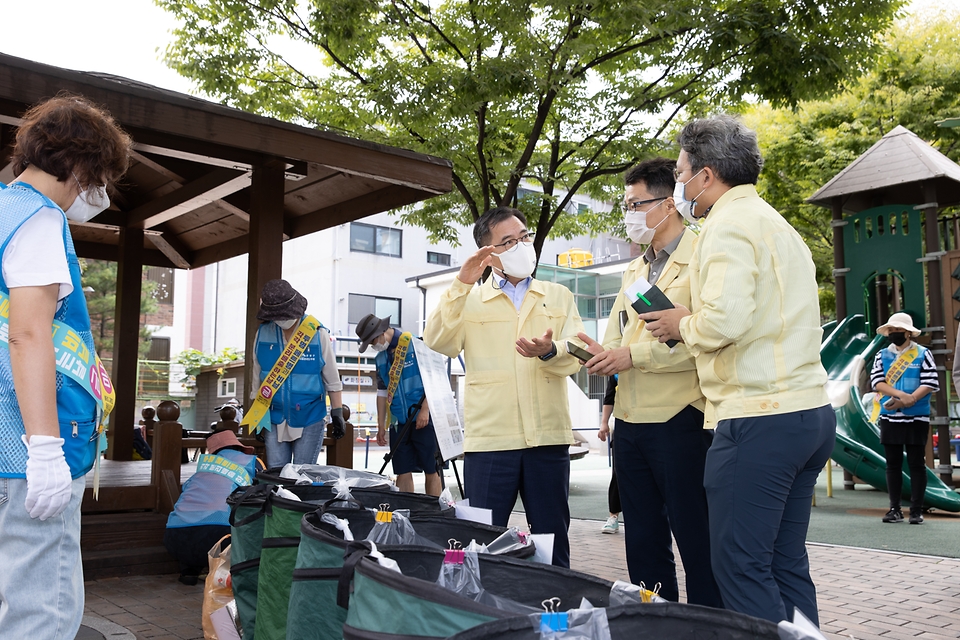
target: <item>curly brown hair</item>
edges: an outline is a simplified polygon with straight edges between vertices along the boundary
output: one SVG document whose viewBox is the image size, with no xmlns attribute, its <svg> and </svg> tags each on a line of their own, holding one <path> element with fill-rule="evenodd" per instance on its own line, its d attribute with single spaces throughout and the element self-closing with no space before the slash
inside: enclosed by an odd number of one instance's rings
<svg viewBox="0 0 960 640">
<path fill-rule="evenodd" d="M 33 166 L 65 182 L 74 174 L 84 189 L 92 185 L 112 185 L 127 171 L 132 140 L 118 125 L 109 113 L 82 96 L 61 93 L 30 108 L 24 115 L 17 131 L 12 157 L 14 174 L 19 176 L 28 166 Z"/>
</svg>

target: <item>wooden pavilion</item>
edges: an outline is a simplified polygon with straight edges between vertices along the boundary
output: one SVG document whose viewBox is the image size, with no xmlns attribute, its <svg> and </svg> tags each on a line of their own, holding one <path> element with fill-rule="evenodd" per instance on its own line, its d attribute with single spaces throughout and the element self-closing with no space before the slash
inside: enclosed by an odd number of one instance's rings
<svg viewBox="0 0 960 640">
<path fill-rule="evenodd" d="M 111 422 L 111 458 L 130 460 L 135 417 L 135 389 L 121 381 L 136 379 L 142 266 L 146 265 L 190 269 L 249 253 L 246 347 L 252 349 L 260 290 L 266 281 L 281 276 L 282 241 L 415 202 L 452 190 L 452 169 L 447 160 L 286 123 L 120 77 L 64 69 L 0 54 L 0 182 L 14 179 L 8 158 L 20 117 L 28 106 L 62 91 L 82 95 L 106 107 L 134 140 L 133 162 L 107 210 L 86 224 L 69 223 L 79 256 L 118 262 L 113 380 L 117 381 L 117 402 Z"/>
</svg>

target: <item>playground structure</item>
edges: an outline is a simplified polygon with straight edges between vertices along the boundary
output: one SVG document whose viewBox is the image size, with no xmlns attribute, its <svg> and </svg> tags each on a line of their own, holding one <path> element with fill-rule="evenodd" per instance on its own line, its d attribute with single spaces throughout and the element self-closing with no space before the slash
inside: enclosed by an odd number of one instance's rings
<svg viewBox="0 0 960 640">
<path fill-rule="evenodd" d="M 930 349 L 937 365 L 940 389 L 931 416 L 931 426 L 939 434 L 938 469 L 929 469 L 925 506 L 960 512 L 960 496 L 953 489 L 948 406 L 947 368 L 952 361 L 960 312 L 960 292 L 950 292 L 960 278 L 960 221 L 956 218 L 938 220 L 939 210 L 960 203 L 960 167 L 902 126 L 898 126 L 811 196 L 807 202 L 831 208 L 835 269 L 837 322 L 826 327 L 820 355 L 828 375 L 828 392 L 838 420 L 837 439 L 832 458 L 845 469 L 845 487 L 852 489 L 854 476 L 886 492 L 886 468 L 878 430 L 864 410 L 860 400 L 867 368 L 886 341 L 875 332 L 895 312 L 908 312 L 924 332 L 918 340 Z M 903 492 L 909 497 L 909 478 L 904 474 Z"/>
</svg>

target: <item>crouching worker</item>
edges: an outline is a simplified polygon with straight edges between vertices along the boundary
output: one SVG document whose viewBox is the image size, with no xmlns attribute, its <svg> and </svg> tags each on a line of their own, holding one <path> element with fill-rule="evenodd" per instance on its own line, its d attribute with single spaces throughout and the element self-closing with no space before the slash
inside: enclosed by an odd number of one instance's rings
<svg viewBox="0 0 960 640">
<path fill-rule="evenodd" d="M 207 453 L 198 458 L 196 473 L 184 484 L 182 493 L 168 519 L 164 539 L 164 545 L 180 564 L 180 582 L 190 585 L 197 584 L 199 576 L 208 566 L 207 553 L 214 544 L 230 531 L 229 520 L 230 508 L 226 502 L 227 497 L 238 487 L 250 485 L 255 474 L 264 465 L 253 455 L 253 448 L 242 445 L 232 430 L 221 430 L 207 436 Z"/>
</svg>

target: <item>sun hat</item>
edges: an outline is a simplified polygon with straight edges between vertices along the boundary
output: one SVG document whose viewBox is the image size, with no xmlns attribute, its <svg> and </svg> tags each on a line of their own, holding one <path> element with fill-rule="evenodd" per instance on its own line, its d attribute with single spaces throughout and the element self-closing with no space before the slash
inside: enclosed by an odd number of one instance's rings
<svg viewBox="0 0 960 640">
<path fill-rule="evenodd" d="M 390 315 L 383 319 L 379 318 L 373 314 L 368 314 L 361 319 L 356 328 L 356 334 L 361 339 L 361 343 L 359 347 L 359 352 L 363 353 L 372 342 L 389 328 L 390 324 Z"/>
<path fill-rule="evenodd" d="M 232 430 L 226 429 L 215 432 L 208 436 L 206 442 L 207 451 L 211 453 L 215 453 L 223 448 L 232 446 L 237 447 L 243 452 L 247 454 L 253 454 L 255 448 L 241 444 L 236 435 Z"/>
<path fill-rule="evenodd" d="M 264 286 L 260 298 L 260 307 L 256 317 L 263 322 L 300 318 L 305 312 L 308 301 L 285 280 L 281 279 L 269 280 Z"/>
<path fill-rule="evenodd" d="M 921 331 L 913 326 L 913 320 L 909 314 L 902 312 L 892 314 L 887 323 L 879 327 L 876 332 L 881 335 L 887 336 L 893 331 L 901 330 L 907 332 L 913 337 L 919 336 Z"/>
</svg>

